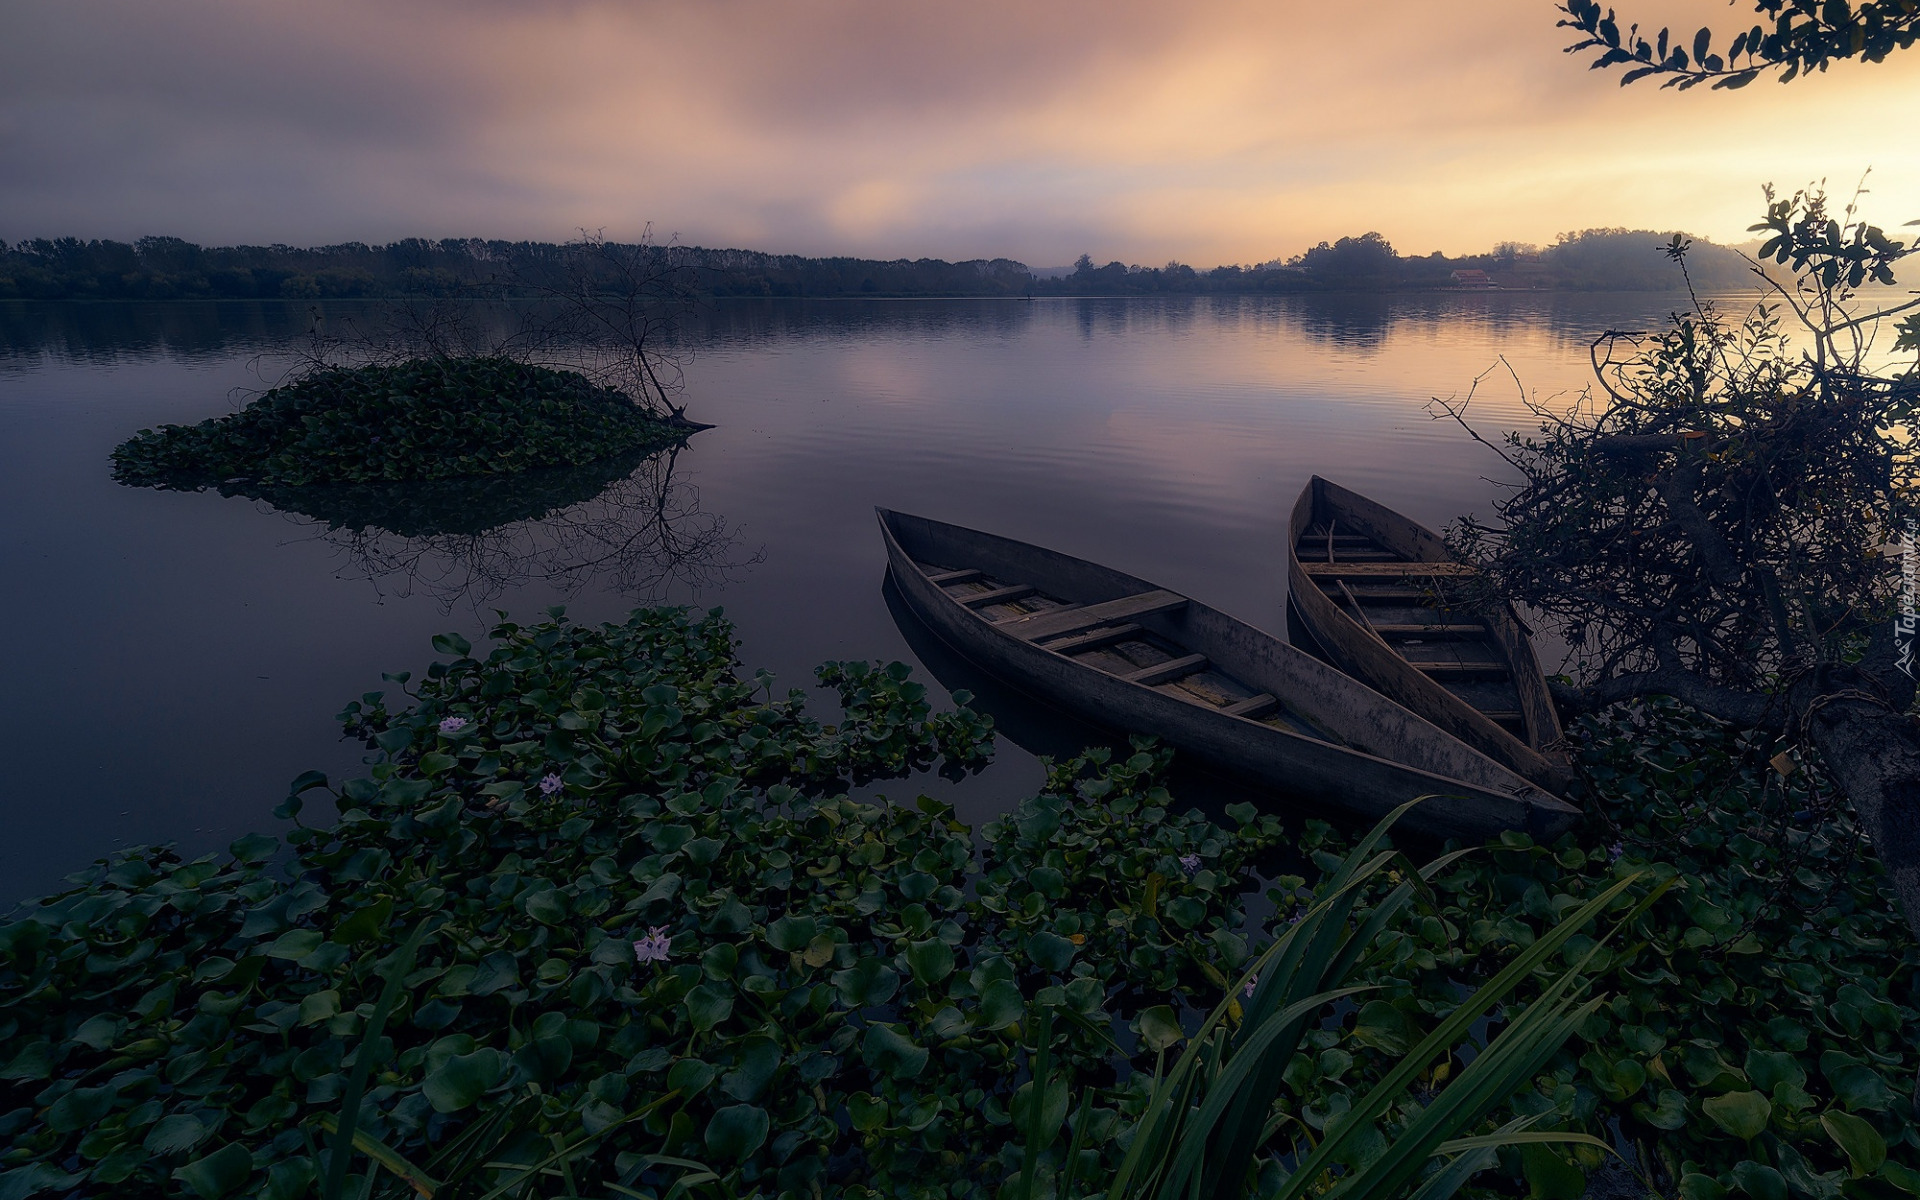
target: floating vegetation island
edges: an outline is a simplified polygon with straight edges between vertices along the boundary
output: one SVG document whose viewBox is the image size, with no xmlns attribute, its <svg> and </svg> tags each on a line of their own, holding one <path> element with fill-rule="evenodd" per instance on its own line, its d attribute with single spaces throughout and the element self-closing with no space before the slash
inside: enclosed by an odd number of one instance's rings
<svg viewBox="0 0 1920 1200">
<path fill-rule="evenodd" d="M 502 356 L 412 359 L 398 363 L 324 369 L 268 392 L 236 413 L 190 426 L 174 425 L 141 431 L 113 451 L 114 478 L 128 485 L 196 488 L 234 481 L 270 488 L 455 479 L 580 465 L 669 444 L 700 426 L 654 415 L 617 389 L 601 386 L 579 373 L 536 366 Z"/>
</svg>

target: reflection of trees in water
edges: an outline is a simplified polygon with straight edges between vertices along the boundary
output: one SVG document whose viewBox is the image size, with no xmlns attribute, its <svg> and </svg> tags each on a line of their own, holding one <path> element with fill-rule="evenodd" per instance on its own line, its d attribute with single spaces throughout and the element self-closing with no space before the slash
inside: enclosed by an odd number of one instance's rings
<svg viewBox="0 0 1920 1200">
<path fill-rule="evenodd" d="M 702 510 L 696 486 L 673 477 L 680 445 L 643 457 L 630 456 L 561 471 L 424 484 L 291 489 L 249 495 L 326 526 L 313 536 L 335 547 L 347 562 L 343 575 L 365 578 L 385 595 L 429 594 L 448 610 L 463 602 L 478 606 L 522 585 L 544 581 L 569 596 L 594 583 L 641 603 L 659 603 L 676 587 L 693 591 L 722 584 L 763 558 L 763 551 L 743 549 L 739 532 L 720 515 Z"/>
</svg>

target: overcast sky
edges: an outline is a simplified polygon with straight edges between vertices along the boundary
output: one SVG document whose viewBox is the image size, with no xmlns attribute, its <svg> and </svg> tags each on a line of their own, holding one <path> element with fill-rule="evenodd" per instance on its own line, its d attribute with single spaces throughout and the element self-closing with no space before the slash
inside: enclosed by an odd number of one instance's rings
<svg viewBox="0 0 1920 1200">
<path fill-rule="evenodd" d="M 1823 177 L 1845 192 L 1872 166 L 1869 215 L 1889 226 L 1920 216 L 1920 51 L 1785 86 L 1763 81 L 1739 92 L 1626 87 L 1568 54 L 1550 0 L 1303 2 L 1060 0 L 689 0 L 679 3 L 524 0 L 9 0 L 0 44 L 0 237 L 178 235 L 206 243 L 382 241 L 409 235 L 561 239 L 585 227 L 628 238 L 647 225 L 692 244 L 876 257 L 1012 257 L 1044 267 L 1079 255 L 1152 264 L 1254 262 L 1293 254 L 1320 240 L 1378 229 L 1403 253 L 1480 251 L 1503 239 L 1549 243 L 1558 232 L 1595 226 L 1681 228 L 1725 241 L 1744 241 L 1768 180 L 1790 188 Z M 1753 14 L 1746 0 L 1624 0 L 1654 24 L 1738 26 Z"/>
</svg>

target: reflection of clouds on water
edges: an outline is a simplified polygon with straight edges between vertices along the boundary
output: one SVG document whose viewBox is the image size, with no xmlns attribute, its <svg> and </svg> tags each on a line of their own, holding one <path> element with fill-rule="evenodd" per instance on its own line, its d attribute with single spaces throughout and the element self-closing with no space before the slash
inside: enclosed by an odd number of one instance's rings
<svg viewBox="0 0 1920 1200">
<path fill-rule="evenodd" d="M 741 534 L 720 515 L 702 510 L 697 487 L 673 476 L 680 445 L 646 456 L 628 456 L 562 471 L 409 484 L 280 490 L 254 496 L 315 527 L 312 539 L 332 545 L 344 561 L 341 576 L 365 578 L 384 596 L 428 595 L 448 611 L 463 603 L 476 608 L 521 585 L 544 582 L 568 597 L 593 584 L 642 604 L 662 602 L 674 588 L 694 592 L 726 583 L 765 556 L 763 550 L 743 548 Z"/>
</svg>

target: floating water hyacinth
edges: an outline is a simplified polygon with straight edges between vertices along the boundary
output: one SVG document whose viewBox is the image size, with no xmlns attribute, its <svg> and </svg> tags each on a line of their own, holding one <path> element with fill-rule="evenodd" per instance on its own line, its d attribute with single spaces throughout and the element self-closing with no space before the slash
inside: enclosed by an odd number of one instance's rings
<svg viewBox="0 0 1920 1200">
<path fill-rule="evenodd" d="M 459 716 L 451 716 L 442 720 L 439 724 L 440 733 L 449 734 L 457 733 L 466 728 L 471 723 L 467 718 Z"/>
<path fill-rule="evenodd" d="M 544 795 L 550 796 L 562 789 L 564 784 L 560 775 L 556 773 L 549 773 L 540 780 L 537 786 Z"/>
<path fill-rule="evenodd" d="M 665 926 L 650 927 L 649 936 L 632 942 L 636 963 L 643 963 L 653 961 L 665 961 L 669 958 L 671 940 Z"/>
<path fill-rule="evenodd" d="M 1184 873 L 1190 878 L 1201 868 L 1202 861 L 1199 855 L 1190 853 L 1179 857 L 1178 862 Z"/>
</svg>

